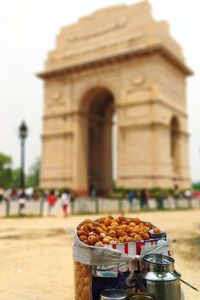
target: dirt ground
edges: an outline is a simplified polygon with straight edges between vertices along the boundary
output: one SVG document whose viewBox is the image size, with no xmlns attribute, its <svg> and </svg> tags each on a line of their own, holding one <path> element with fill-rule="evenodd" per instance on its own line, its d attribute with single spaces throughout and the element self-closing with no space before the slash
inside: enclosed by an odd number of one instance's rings
<svg viewBox="0 0 200 300">
<path fill-rule="evenodd" d="M 75 216 L 71 216 L 65 219 L 60 216 L 52 218 L 44 218 L 0 219 L 0 300 L 74 300 L 73 266 L 72 255 L 73 231 L 75 226 L 88 216 Z M 166 230 L 171 241 L 171 246 L 172 254 L 175 259 L 175 268 L 182 274 L 182 278 L 189 281 L 193 285 L 200 289 L 200 210 L 192 210 L 188 211 L 154 212 L 137 213 L 137 216 L 146 221 L 149 221 Z M 183 284 L 185 299 L 189 300 L 200 299 L 200 294 Z M 96 216 L 89 216 L 90 219 Z"/>
</svg>

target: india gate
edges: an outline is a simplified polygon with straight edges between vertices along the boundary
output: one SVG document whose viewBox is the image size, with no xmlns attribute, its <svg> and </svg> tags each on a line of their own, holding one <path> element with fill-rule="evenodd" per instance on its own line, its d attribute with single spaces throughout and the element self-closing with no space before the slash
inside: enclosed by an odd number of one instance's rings
<svg viewBox="0 0 200 300">
<path fill-rule="evenodd" d="M 169 31 L 168 24 L 164 21 L 157 21 L 152 16 L 150 4 L 145 1 L 137 4 L 116 6 L 99 10 L 88 16 L 82 17 L 77 23 L 61 28 L 56 40 L 55 49 L 49 52 L 45 64 L 44 71 L 37 75 L 44 80 L 44 103 L 42 145 L 41 176 L 41 186 L 47 188 L 70 188 L 79 193 L 87 194 L 92 186 L 98 193 L 112 190 L 113 157 L 115 154 L 116 168 L 116 182 L 118 187 L 133 188 L 173 187 L 176 183 L 181 188 L 189 188 L 190 182 L 188 148 L 188 137 L 186 94 L 186 77 L 192 73 L 186 65 L 180 45 L 174 40 Z M 116 128 L 116 138 L 113 144 L 113 128 Z"/>
</svg>

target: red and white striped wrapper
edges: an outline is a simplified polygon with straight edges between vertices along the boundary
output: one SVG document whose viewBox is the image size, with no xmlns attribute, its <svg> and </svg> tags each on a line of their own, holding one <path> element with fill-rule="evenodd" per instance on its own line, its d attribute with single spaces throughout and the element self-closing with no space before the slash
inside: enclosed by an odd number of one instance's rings
<svg viewBox="0 0 200 300">
<path fill-rule="evenodd" d="M 164 244 L 165 244 L 165 247 L 161 248 L 162 249 L 158 252 L 167 255 L 169 250 L 168 248 L 169 244 L 168 241 L 163 241 L 156 239 L 152 239 L 148 240 L 144 240 L 126 243 L 115 244 L 107 245 L 106 247 L 110 248 L 115 249 L 134 258 L 138 256 L 142 256 L 148 253 L 149 252 L 154 253 L 154 249 L 156 253 L 156 250 L 161 247 L 158 246 Z M 106 272 L 110 273 L 111 274 L 112 273 L 114 278 L 120 272 L 125 272 L 130 271 L 134 268 L 135 270 L 139 270 L 140 266 L 139 261 L 135 261 L 133 258 L 133 263 L 125 263 L 113 266 L 109 265 L 104 265 L 100 267 L 98 267 L 98 271 L 96 272 L 96 276 L 103 277 L 107 277 Z"/>
<path fill-rule="evenodd" d="M 159 240 L 152 239 L 150 240 L 146 240 L 133 242 L 116 244 L 108 245 L 109 249 L 110 248 L 116 249 L 125 254 L 127 254 L 133 257 L 134 257 L 137 255 L 141 255 L 141 251 L 144 246 L 144 248 L 145 248 L 146 245 L 151 246 L 149 245 L 153 246 L 157 245 L 158 241 Z M 124 272 L 129 271 L 133 268 L 133 264 L 132 266 L 130 263 L 128 264 L 119 265 L 118 272 Z M 137 268 L 138 264 L 134 264 L 134 267 Z M 143 249 L 144 251 L 145 249 Z"/>
<path fill-rule="evenodd" d="M 131 256 L 140 255 L 141 253 L 141 249 L 147 245 L 149 246 L 150 245 L 152 246 L 157 245 L 157 244 L 159 240 L 157 239 L 152 239 L 148 240 L 141 240 L 133 242 L 124 243 L 114 244 L 107 245 L 106 247 L 119 250 L 121 252 L 127 254 Z"/>
</svg>

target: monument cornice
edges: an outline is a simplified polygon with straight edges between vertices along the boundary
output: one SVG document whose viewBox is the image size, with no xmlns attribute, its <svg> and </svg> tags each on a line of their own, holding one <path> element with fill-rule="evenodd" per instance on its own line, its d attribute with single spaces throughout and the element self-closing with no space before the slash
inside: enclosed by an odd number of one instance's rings
<svg viewBox="0 0 200 300">
<path fill-rule="evenodd" d="M 135 174 L 137 175 L 123 175 L 119 176 L 120 181 L 121 180 L 124 180 L 133 178 L 142 179 L 146 178 L 147 179 L 151 179 L 153 180 L 162 178 L 165 179 L 171 179 L 171 176 L 167 175 L 160 174 L 152 175 L 141 175 Z M 189 180 L 189 177 L 178 176 L 173 178 L 174 180 L 177 179 L 181 181 L 188 180 Z"/>
<path fill-rule="evenodd" d="M 170 129 L 170 124 L 165 123 L 161 121 L 147 121 L 145 122 L 135 123 L 131 122 L 127 122 L 118 125 L 118 128 L 124 130 L 122 129 L 127 129 L 129 128 L 133 130 L 144 129 L 149 129 L 149 127 L 159 128 L 160 127 L 167 129 Z M 180 129 L 179 132 L 179 134 L 183 136 L 188 137 L 191 135 L 185 130 Z"/>
<path fill-rule="evenodd" d="M 177 113 L 183 116 L 184 117 L 188 117 L 188 114 L 181 108 L 176 105 L 173 104 L 161 97 L 162 98 L 155 98 L 145 99 L 126 103 L 120 104 L 122 103 L 118 103 L 115 105 L 116 109 L 123 109 L 127 107 L 131 107 L 144 105 L 149 104 L 151 105 L 158 104 L 158 103 L 164 107 L 171 109 L 173 109 Z"/>
<path fill-rule="evenodd" d="M 42 79 L 46 79 L 62 75 L 66 73 L 75 73 L 84 70 L 109 64 L 110 63 L 114 63 L 124 61 L 128 59 L 140 56 L 150 55 L 155 54 L 159 54 L 172 64 L 182 72 L 186 75 L 191 75 L 193 74 L 192 70 L 188 67 L 176 56 L 166 47 L 162 44 L 157 44 L 151 46 L 139 48 L 130 50 L 115 54 L 110 55 L 99 58 L 88 60 L 83 61 L 78 63 L 68 64 L 65 66 L 47 70 L 37 74 L 38 77 Z"/>
<path fill-rule="evenodd" d="M 43 116 L 43 120 L 54 119 L 59 118 L 63 118 L 66 122 L 68 119 L 68 118 L 76 116 L 80 116 L 84 118 L 88 118 L 101 122 L 106 122 L 112 124 L 114 123 L 112 122 L 110 122 L 109 119 L 102 118 L 94 115 L 95 114 L 90 114 L 81 110 L 73 110 L 75 111 L 67 112 L 58 112 L 53 114 L 47 113 L 44 115 Z"/>
<path fill-rule="evenodd" d="M 60 138 L 63 137 L 63 138 L 68 136 L 72 136 L 73 134 L 73 132 L 71 131 L 61 131 L 63 132 L 59 132 L 43 133 L 41 136 L 41 138 L 43 139 L 58 138 L 56 137 Z"/>
<path fill-rule="evenodd" d="M 74 178 L 70 176 L 71 177 L 67 176 L 69 177 L 64 176 L 60 176 L 59 179 L 58 179 L 57 175 L 56 177 L 49 177 L 43 176 L 40 178 L 47 180 L 53 180 L 51 179 L 58 180 L 61 179 L 66 180 L 71 180 Z"/>
<path fill-rule="evenodd" d="M 67 121 L 69 117 L 73 117 L 72 116 L 77 114 L 79 112 L 75 111 L 66 112 L 68 111 L 64 112 L 54 112 L 53 115 L 51 111 L 51 113 L 48 112 L 44 114 L 42 118 L 43 118 L 43 120 L 51 119 L 62 118 L 65 120 L 63 121 Z"/>
</svg>

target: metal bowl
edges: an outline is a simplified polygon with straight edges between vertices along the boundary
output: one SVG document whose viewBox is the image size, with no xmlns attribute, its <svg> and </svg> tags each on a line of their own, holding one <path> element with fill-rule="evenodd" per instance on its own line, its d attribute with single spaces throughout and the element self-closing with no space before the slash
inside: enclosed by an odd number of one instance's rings
<svg viewBox="0 0 200 300">
<path fill-rule="evenodd" d="M 150 231 L 149 229 L 149 234 L 151 238 L 158 239 L 166 239 L 167 236 L 165 231 L 161 230 L 161 232 L 159 233 L 154 233 L 152 228 Z"/>
<path fill-rule="evenodd" d="M 107 289 L 103 291 L 100 297 L 100 300 L 123 300 L 127 299 L 127 292 L 125 290 L 117 289 Z"/>
<path fill-rule="evenodd" d="M 129 300 L 155 300 L 155 298 L 150 295 L 146 293 L 139 293 L 141 294 L 136 294 L 129 297 Z"/>
</svg>

